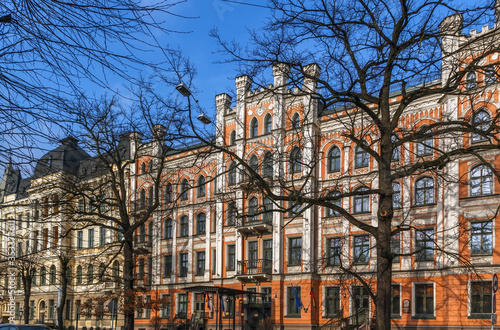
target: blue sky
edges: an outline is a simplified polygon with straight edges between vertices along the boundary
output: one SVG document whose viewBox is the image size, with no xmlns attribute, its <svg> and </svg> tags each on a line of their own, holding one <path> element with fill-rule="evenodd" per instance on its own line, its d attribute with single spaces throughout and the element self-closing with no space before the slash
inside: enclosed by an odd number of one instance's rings
<svg viewBox="0 0 500 330">
<path fill-rule="evenodd" d="M 266 5 L 266 0 L 239 1 L 229 2 L 222 0 L 190 0 L 174 8 L 174 13 L 195 18 L 190 19 L 178 18 L 166 24 L 172 24 L 169 28 L 191 32 L 184 34 L 173 33 L 161 39 L 169 43 L 171 47 L 180 48 L 191 60 L 197 67 L 198 75 L 194 83 L 199 92 L 195 95 L 201 107 L 211 114 L 213 114 L 215 103 L 215 95 L 228 91 L 228 88 L 234 89 L 234 79 L 237 74 L 237 66 L 233 64 L 219 64 L 215 63 L 221 56 L 214 53 L 217 49 L 216 41 L 209 36 L 209 31 L 216 26 L 224 39 L 229 40 L 235 39 L 244 44 L 249 40 L 248 29 L 256 29 L 262 26 L 265 20 L 270 14 L 269 9 L 247 4 L 253 4 L 262 6 Z"/>
</svg>

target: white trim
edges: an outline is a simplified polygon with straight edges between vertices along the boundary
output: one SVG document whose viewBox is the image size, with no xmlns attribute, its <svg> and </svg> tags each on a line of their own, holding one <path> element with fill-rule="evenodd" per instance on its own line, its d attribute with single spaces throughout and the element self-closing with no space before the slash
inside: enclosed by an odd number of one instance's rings
<svg viewBox="0 0 500 330">
<path fill-rule="evenodd" d="M 412 285 L 412 294 L 411 298 L 412 304 L 412 310 L 411 312 L 412 318 L 416 317 L 416 296 L 415 287 L 416 285 L 425 284 L 432 284 L 433 286 L 433 316 L 435 319 L 436 315 L 436 286 L 435 282 L 431 282 L 427 281 L 428 282 L 413 282 Z"/>
</svg>

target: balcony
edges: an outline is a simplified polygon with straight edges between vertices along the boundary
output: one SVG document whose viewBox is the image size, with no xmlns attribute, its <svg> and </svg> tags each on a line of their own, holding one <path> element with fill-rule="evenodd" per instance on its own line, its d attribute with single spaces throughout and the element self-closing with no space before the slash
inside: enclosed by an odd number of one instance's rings
<svg viewBox="0 0 500 330">
<path fill-rule="evenodd" d="M 134 244 L 135 252 L 138 254 L 147 254 L 151 253 L 152 244 L 152 240 L 150 236 L 148 235 L 138 235 L 135 237 Z"/>
<path fill-rule="evenodd" d="M 272 272 L 272 260 L 266 259 L 258 259 L 254 260 L 250 260 L 238 261 L 237 266 L 237 277 L 240 281 L 245 282 L 257 282 L 270 281 Z"/>
<path fill-rule="evenodd" d="M 237 219 L 236 224 L 236 228 L 240 233 L 245 234 L 261 234 L 265 232 L 272 232 L 272 218 L 265 219 L 267 214 L 262 214 L 262 220 L 257 216 L 249 216 L 242 218 Z"/>
</svg>

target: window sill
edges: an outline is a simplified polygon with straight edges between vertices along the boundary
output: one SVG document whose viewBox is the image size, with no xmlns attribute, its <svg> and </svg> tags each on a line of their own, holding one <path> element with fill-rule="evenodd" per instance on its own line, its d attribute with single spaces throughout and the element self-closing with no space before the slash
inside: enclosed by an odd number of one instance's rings
<svg viewBox="0 0 500 330">
<path fill-rule="evenodd" d="M 287 314 L 289 315 L 285 315 L 284 318 L 301 318 L 301 315 L 299 314 Z"/>
<path fill-rule="evenodd" d="M 431 314 L 419 314 L 418 315 L 414 315 L 413 314 L 412 319 L 436 319 L 435 315 Z"/>
<path fill-rule="evenodd" d="M 468 319 L 491 319 L 491 313 L 478 313 L 476 314 L 472 314 L 468 316 Z"/>
<path fill-rule="evenodd" d="M 391 319 L 401 319 L 402 318 L 401 315 L 391 315 Z"/>
</svg>

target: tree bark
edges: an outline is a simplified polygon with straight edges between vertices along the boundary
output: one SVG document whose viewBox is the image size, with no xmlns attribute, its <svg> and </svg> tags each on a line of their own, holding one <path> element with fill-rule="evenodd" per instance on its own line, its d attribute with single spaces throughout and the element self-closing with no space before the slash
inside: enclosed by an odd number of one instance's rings
<svg viewBox="0 0 500 330">
<path fill-rule="evenodd" d="M 63 259 L 60 259 L 61 267 L 61 290 L 60 297 L 58 294 L 57 309 L 57 322 L 58 328 L 59 330 L 63 330 L 64 325 L 63 314 L 64 309 L 66 300 L 67 288 L 68 283 L 67 276 L 67 271 L 69 260 L 65 259 L 61 258 Z"/>
<path fill-rule="evenodd" d="M 128 231 L 124 234 L 124 245 L 123 249 L 124 263 L 123 272 L 124 270 L 124 304 L 123 308 L 124 318 L 124 330 L 134 330 L 134 307 L 135 303 L 134 286 L 134 267 L 133 244 L 133 233 Z"/>
</svg>

